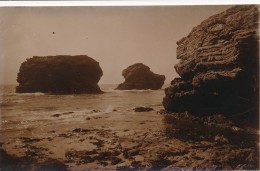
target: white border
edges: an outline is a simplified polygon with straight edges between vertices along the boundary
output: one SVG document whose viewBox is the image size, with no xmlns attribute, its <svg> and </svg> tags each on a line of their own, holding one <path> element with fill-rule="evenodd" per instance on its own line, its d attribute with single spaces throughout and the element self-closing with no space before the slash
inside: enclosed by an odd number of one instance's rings
<svg viewBox="0 0 260 171">
<path fill-rule="evenodd" d="M 194 0 L 144 0 L 134 1 L 130 0 L 120 1 L 121 0 L 116 1 L 112 1 L 108 0 L 109 1 L 102 0 L 104 1 L 95 0 L 91 0 L 93 1 L 0 1 L 0 6 L 152 6 L 173 5 L 231 5 L 235 4 L 239 5 L 246 4 L 260 4 L 259 0 L 209 0 L 201 0 L 198 2 L 194 2 Z"/>
</svg>

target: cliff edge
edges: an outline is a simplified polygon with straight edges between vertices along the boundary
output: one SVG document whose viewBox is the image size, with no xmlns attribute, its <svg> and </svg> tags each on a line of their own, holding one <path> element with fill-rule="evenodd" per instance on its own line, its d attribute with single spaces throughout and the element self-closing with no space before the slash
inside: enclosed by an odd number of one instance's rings
<svg viewBox="0 0 260 171">
<path fill-rule="evenodd" d="M 258 6 L 251 5 L 249 6 L 235 6 L 219 14 L 210 17 L 197 26 L 192 29 L 188 36 L 183 38 L 177 42 L 177 57 L 180 61 L 175 66 L 176 71 L 180 76 L 180 78 L 175 78 L 171 83 L 170 87 L 165 89 L 165 96 L 163 100 L 163 105 L 167 111 L 178 112 L 188 111 L 198 115 L 209 115 L 219 113 L 229 116 L 243 115 L 245 116 L 258 115 L 259 75 L 259 44 L 258 29 L 259 15 Z"/>
</svg>

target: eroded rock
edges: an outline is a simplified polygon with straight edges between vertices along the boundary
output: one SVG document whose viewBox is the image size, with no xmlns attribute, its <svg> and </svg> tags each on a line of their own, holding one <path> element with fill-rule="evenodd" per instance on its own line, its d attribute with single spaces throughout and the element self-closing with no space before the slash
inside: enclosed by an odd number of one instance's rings
<svg viewBox="0 0 260 171">
<path fill-rule="evenodd" d="M 160 89 L 164 83 L 165 79 L 165 76 L 163 75 L 159 75 L 152 72 L 149 67 L 141 63 L 137 63 L 133 65 L 132 65 L 127 68 L 123 70 L 122 75 L 123 75 L 125 79 L 124 83 L 119 84 L 117 88 L 116 89 L 122 90 L 141 89 L 151 89 L 153 90 Z"/>
<path fill-rule="evenodd" d="M 102 92 L 97 84 L 103 74 L 103 72 L 99 65 L 99 63 L 93 59 L 85 55 L 70 56 L 66 55 L 60 55 L 58 56 L 49 56 L 41 57 L 35 56 L 26 60 L 21 66 L 18 75 L 17 80 L 19 84 L 16 88 L 16 93 L 30 93 L 39 92 L 55 94 L 69 94 L 92 93 L 100 93 Z"/>
<path fill-rule="evenodd" d="M 200 115 L 222 113 L 229 116 L 240 115 L 249 115 L 258 113 L 258 95 L 259 90 L 258 79 L 259 75 L 258 58 L 258 45 L 259 40 L 258 35 L 258 6 L 235 6 L 219 14 L 217 14 L 207 19 L 197 26 L 192 29 L 188 36 L 183 38 L 177 42 L 177 57 L 180 61 L 175 66 L 176 71 L 180 76 L 180 78 L 176 78 L 172 81 L 171 86 L 165 89 L 165 96 L 163 102 L 165 109 L 169 111 L 180 112 L 189 111 Z"/>
<path fill-rule="evenodd" d="M 147 112 L 155 110 L 154 109 L 150 107 L 135 107 L 133 110 L 136 112 Z"/>
</svg>

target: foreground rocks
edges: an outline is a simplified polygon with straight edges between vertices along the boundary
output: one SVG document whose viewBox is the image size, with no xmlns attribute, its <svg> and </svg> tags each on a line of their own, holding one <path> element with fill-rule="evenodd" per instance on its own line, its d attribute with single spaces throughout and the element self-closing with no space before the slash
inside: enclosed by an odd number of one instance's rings
<svg viewBox="0 0 260 171">
<path fill-rule="evenodd" d="M 0 139 L 0 142 L 4 140 L 3 144 L 3 148 L 0 148 L 0 168 L 3 170 L 93 170 L 200 170 L 255 170 L 259 169 L 259 165 L 258 161 L 259 157 L 257 129 L 253 130 L 236 126 L 234 123 L 222 115 L 199 117 L 193 115 L 187 112 L 181 113 L 168 113 L 162 110 L 157 113 L 156 109 L 148 114 L 142 114 L 131 111 L 126 111 L 129 117 L 124 117 L 123 112 L 112 113 L 108 116 L 102 115 L 98 118 L 91 117 L 91 119 L 81 123 L 72 121 L 68 122 L 67 125 L 56 124 L 44 129 L 42 134 L 30 134 L 23 136 L 19 133 L 11 138 Z M 58 124 L 59 118 L 52 117 Z M 10 154 L 18 154 L 19 156 L 12 155 Z"/>
<path fill-rule="evenodd" d="M 60 161 L 59 160 L 50 158 L 42 162 L 38 162 L 38 161 L 30 157 L 24 156 L 26 157 L 19 157 L 12 155 L 7 154 L 5 150 L 1 148 L 0 149 L 0 170 L 19 170 L 36 171 L 43 170 L 56 171 L 60 170 L 65 171 L 69 171 L 68 166 L 63 163 Z"/>
<path fill-rule="evenodd" d="M 142 113 L 136 112 L 132 108 L 120 106 L 107 115 L 107 113 L 96 115 L 96 113 L 100 113 L 107 108 L 94 109 L 88 113 L 79 111 L 61 111 L 59 110 L 51 112 L 44 119 L 42 115 L 33 115 L 34 119 L 27 115 L 20 117 L 10 117 L 6 113 L 7 109 L 12 109 L 6 107 L 5 113 L 11 120 L 2 123 L 0 142 L 1 149 L 0 147 L 0 166 L 1 170 L 104 170 L 193 170 L 255 170 L 259 169 L 258 130 L 244 127 L 237 125 L 222 114 L 201 117 L 195 116 L 188 112 L 178 113 L 169 113 L 162 109 L 162 106 L 152 104 L 135 108 L 143 111 Z M 27 121 L 23 126 L 19 128 L 19 123 Z M 1 121 L 7 121 L 6 116 L 4 114 Z M 152 110 L 148 112 L 144 110 Z"/>
<path fill-rule="evenodd" d="M 255 170 L 259 169 L 259 157 L 258 140 L 259 134 L 257 133 L 257 129 L 253 129 L 248 127 L 241 127 L 240 125 L 236 125 L 233 121 L 220 114 L 209 116 L 198 117 L 188 112 L 180 113 L 167 113 L 168 112 L 162 114 L 164 115 L 164 120 L 167 125 L 165 132 L 166 136 L 170 139 L 176 139 L 186 143 L 185 149 L 182 154 L 188 158 L 181 160 L 176 157 L 176 153 L 172 154 L 169 150 L 165 158 L 170 162 L 175 158 L 175 162 L 169 166 L 164 170 L 174 170 L 180 165 L 187 166 L 184 168 L 189 168 L 201 170 L 207 169 L 212 170 Z M 178 146 L 176 142 L 175 146 Z"/>
<path fill-rule="evenodd" d="M 177 42 L 177 58 L 181 61 L 175 67 L 176 71 L 180 76 L 180 78 L 176 78 L 171 82 L 171 86 L 165 89 L 165 96 L 163 102 L 165 109 L 169 111 L 180 112 L 189 111 L 198 115 L 222 113 L 229 116 L 243 115 L 247 117 L 251 116 L 254 118 L 257 113 L 258 116 L 258 95 L 259 90 L 258 79 L 259 75 L 258 60 L 258 14 L 258 6 L 236 6 L 218 14 L 213 16 L 204 21 L 199 25 L 193 28 L 189 35 L 183 38 Z M 258 118 L 254 120 L 258 123 Z"/>
<path fill-rule="evenodd" d="M 147 112 L 155 110 L 154 109 L 150 107 L 135 107 L 133 110 L 136 112 Z"/>
<path fill-rule="evenodd" d="M 119 86 L 115 89 L 123 90 L 140 89 L 151 89 L 153 90 L 160 89 L 164 83 L 165 79 L 165 76 L 163 75 L 159 75 L 152 72 L 149 67 L 141 63 L 137 63 L 133 65 L 132 65 L 125 69 L 123 71 L 122 75 L 124 76 L 125 80 L 125 82 L 118 85 Z"/>
<path fill-rule="evenodd" d="M 57 56 L 51 56 L 41 57 L 35 56 L 26 60 L 21 66 L 19 71 L 17 80 L 19 84 L 16 89 L 16 93 L 30 93 L 39 92 L 57 94 L 69 94 L 92 93 L 100 93 L 102 92 L 97 84 L 103 74 L 98 62 L 91 58 L 85 55 L 72 56 L 62 55 Z"/>
<path fill-rule="evenodd" d="M 204 21 L 199 25 L 192 29 L 189 35 L 178 41 L 177 58 L 181 61 L 175 65 L 176 72 L 181 76 L 172 80 L 170 87 L 165 89 L 165 96 L 163 100 L 163 105 L 166 110 L 163 114 L 165 122 L 168 125 L 165 130 L 166 136 L 169 138 L 177 139 L 192 145 L 186 145 L 188 152 L 184 155 L 191 160 L 184 159 L 181 163 L 179 158 L 175 158 L 177 162 L 169 165 L 166 170 L 174 170 L 180 165 L 191 167 L 192 169 L 235 170 L 251 170 L 259 169 L 259 161 L 258 102 L 259 87 L 258 80 L 259 75 L 258 60 L 258 6 L 236 6 L 221 13 L 213 16 Z M 172 162 L 172 158 L 168 157 L 165 161 Z M 195 153 L 190 153 L 193 149 Z"/>
</svg>

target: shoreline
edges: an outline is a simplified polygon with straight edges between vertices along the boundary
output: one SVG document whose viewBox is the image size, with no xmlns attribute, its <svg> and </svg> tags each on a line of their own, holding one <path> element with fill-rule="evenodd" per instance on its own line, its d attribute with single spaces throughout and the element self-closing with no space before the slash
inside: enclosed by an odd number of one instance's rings
<svg viewBox="0 0 260 171">
<path fill-rule="evenodd" d="M 163 113 L 162 106 L 159 106 L 155 111 L 145 112 L 135 112 L 127 110 L 122 113 L 114 112 L 104 115 L 87 117 L 85 121 L 77 124 L 67 124 L 57 127 L 51 126 L 40 135 L 33 130 L 29 130 L 30 136 L 21 135 L 5 141 L 1 140 L 2 148 L 10 155 L 16 155 L 15 161 L 19 158 L 27 157 L 28 160 L 21 160 L 22 163 L 27 161 L 33 161 L 36 163 L 26 163 L 30 169 L 41 163 L 49 165 L 53 167 L 63 167 L 72 170 L 80 170 L 85 169 L 102 170 L 106 169 L 113 170 L 130 170 L 143 169 L 147 170 L 176 169 L 218 169 L 255 169 L 260 167 L 255 163 L 258 155 L 257 151 L 258 147 L 252 144 L 241 145 L 238 139 L 233 140 L 226 136 L 232 134 L 222 135 L 214 132 L 210 138 L 198 139 L 198 134 L 192 134 L 193 130 L 199 130 L 196 127 L 188 125 L 193 123 L 179 122 L 176 126 L 176 121 L 167 118 L 167 114 Z M 220 125 L 224 126 L 227 121 L 223 118 L 216 117 L 214 121 L 219 119 Z M 245 142 L 252 137 L 248 132 L 241 137 Z M 230 125 L 226 124 L 228 129 L 243 129 L 234 127 Z M 56 165 L 47 164 L 51 160 L 56 161 Z M 188 116 L 187 120 L 194 121 Z M 239 132 L 233 131 L 234 135 Z M 208 131 L 212 128 L 208 126 Z M 217 132 L 222 132 L 220 128 Z M 235 140 L 238 142 L 231 144 Z M 253 138 L 250 142 L 254 142 Z"/>
</svg>

